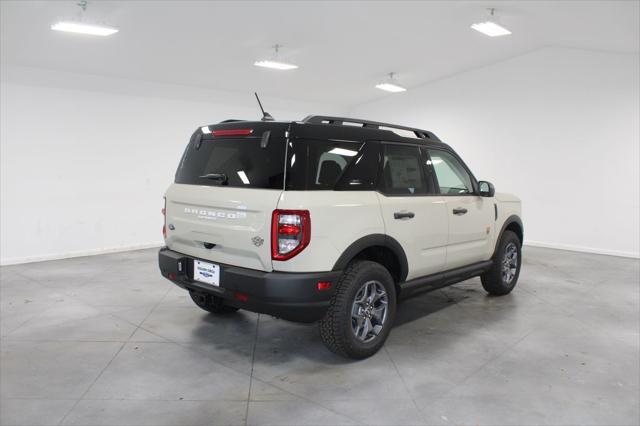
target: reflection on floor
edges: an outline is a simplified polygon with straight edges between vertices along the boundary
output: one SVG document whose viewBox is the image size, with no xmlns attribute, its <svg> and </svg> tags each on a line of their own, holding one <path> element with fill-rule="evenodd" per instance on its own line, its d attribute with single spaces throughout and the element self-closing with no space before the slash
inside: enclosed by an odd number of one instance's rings
<svg viewBox="0 0 640 426">
<path fill-rule="evenodd" d="M 341 359 L 324 349 L 314 325 L 301 325 L 243 311 L 226 317 L 213 317 L 195 306 L 185 292 L 159 276 L 154 249 L 1 268 L 1 384 L 0 420 L 2 424 L 152 425 L 341 424 L 403 425 L 438 424 L 639 424 L 639 260 L 526 247 L 521 282 L 511 295 L 499 298 L 487 297 L 476 279 L 402 302 L 395 327 L 384 349 L 370 359 L 357 362 Z"/>
</svg>

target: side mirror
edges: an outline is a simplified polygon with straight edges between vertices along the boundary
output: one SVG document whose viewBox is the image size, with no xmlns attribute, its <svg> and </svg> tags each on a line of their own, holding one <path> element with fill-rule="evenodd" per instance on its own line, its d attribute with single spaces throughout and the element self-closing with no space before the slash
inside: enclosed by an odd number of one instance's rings
<svg viewBox="0 0 640 426">
<path fill-rule="evenodd" d="M 493 184 L 487 181 L 480 181 L 479 183 L 478 181 L 479 187 L 479 195 L 483 197 L 493 197 L 495 194 L 495 188 Z"/>
</svg>

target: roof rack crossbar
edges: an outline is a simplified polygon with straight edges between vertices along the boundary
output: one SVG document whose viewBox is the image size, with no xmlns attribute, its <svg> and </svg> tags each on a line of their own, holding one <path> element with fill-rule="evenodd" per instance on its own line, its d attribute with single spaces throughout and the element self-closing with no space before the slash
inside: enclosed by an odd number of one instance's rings
<svg viewBox="0 0 640 426">
<path fill-rule="evenodd" d="M 309 115 L 302 120 L 303 123 L 316 124 L 322 124 L 343 125 L 345 122 L 350 123 L 361 124 L 363 128 L 369 128 L 380 129 L 381 127 L 408 131 L 412 132 L 419 138 L 426 138 L 435 141 L 440 141 L 436 135 L 429 131 L 421 129 L 374 121 L 342 117 L 315 115 Z"/>
</svg>

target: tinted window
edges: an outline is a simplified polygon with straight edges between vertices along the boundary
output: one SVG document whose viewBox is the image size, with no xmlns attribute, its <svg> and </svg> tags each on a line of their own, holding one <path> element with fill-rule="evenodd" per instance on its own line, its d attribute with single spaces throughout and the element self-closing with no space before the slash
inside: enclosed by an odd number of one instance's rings
<svg viewBox="0 0 640 426">
<path fill-rule="evenodd" d="M 194 137 L 187 147 L 184 153 L 176 174 L 175 182 L 181 184 L 206 185 L 226 185 L 233 187 L 283 189 L 285 146 L 284 138 L 272 138 L 264 149 L 260 144 L 260 138 L 253 138 L 241 137 L 224 139 L 208 138 L 199 139 Z M 225 179 L 213 179 L 201 177 L 214 174 L 223 175 Z"/>
<path fill-rule="evenodd" d="M 383 191 L 388 194 L 403 194 L 407 195 L 427 193 L 427 186 L 422 172 L 420 152 L 417 146 L 390 145 L 384 145 L 383 166 L 382 174 L 383 176 Z"/>
<path fill-rule="evenodd" d="M 335 190 L 375 190 L 380 156 L 380 144 L 369 142 L 363 146 L 343 173 L 341 178 L 336 186 Z"/>
<path fill-rule="evenodd" d="M 332 190 L 345 169 L 358 155 L 363 143 L 349 142 L 341 142 L 321 140 L 298 140 L 290 142 L 288 156 L 288 163 L 286 189 L 291 190 Z"/>
<path fill-rule="evenodd" d="M 473 193 L 472 179 L 460 162 L 452 155 L 444 151 L 428 149 L 431 165 L 436 175 L 441 194 L 464 194 Z"/>
</svg>

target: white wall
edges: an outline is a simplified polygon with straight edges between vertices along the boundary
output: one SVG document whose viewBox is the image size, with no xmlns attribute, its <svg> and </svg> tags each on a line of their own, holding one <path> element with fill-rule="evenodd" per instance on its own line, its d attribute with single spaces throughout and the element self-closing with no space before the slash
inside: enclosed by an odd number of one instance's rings
<svg viewBox="0 0 640 426">
<path fill-rule="evenodd" d="M 353 116 L 413 125 L 430 129 L 458 150 L 479 178 L 493 181 L 499 191 L 517 193 L 523 200 L 527 243 L 638 257 L 639 247 L 639 117 L 638 56 L 553 48 L 546 48 L 508 61 L 448 78 L 353 109 Z M 257 118 L 258 112 L 250 93 L 242 94 L 4 66 L 0 91 L 0 235 L 0 263 L 10 263 L 161 244 L 161 196 L 171 180 L 186 141 L 196 126 L 229 118 Z M 265 98 L 266 109 L 279 119 L 298 119 L 309 113 L 341 114 L 341 107 Z"/>
<path fill-rule="evenodd" d="M 177 164 L 190 135 L 197 126 L 231 118 L 257 119 L 261 116 L 251 93 L 242 94 L 96 77 L 25 68 L 3 67 L 0 91 L 1 223 L 0 263 L 4 264 L 62 257 L 161 244 L 162 194 L 173 178 Z M 278 119 L 300 119 L 309 113 L 337 114 L 342 112 L 331 106 L 263 98 L 266 109 Z"/>
<path fill-rule="evenodd" d="M 353 116 L 405 124 L 432 130 L 460 153 L 479 179 L 493 181 L 498 191 L 515 193 L 523 199 L 525 239 L 529 244 L 638 257 L 640 232 L 639 187 L 640 182 L 639 121 L 639 58 L 637 54 L 618 54 L 558 48 L 546 48 L 500 63 L 454 76 L 371 103 L 354 107 L 351 112 Z"/>
</svg>

